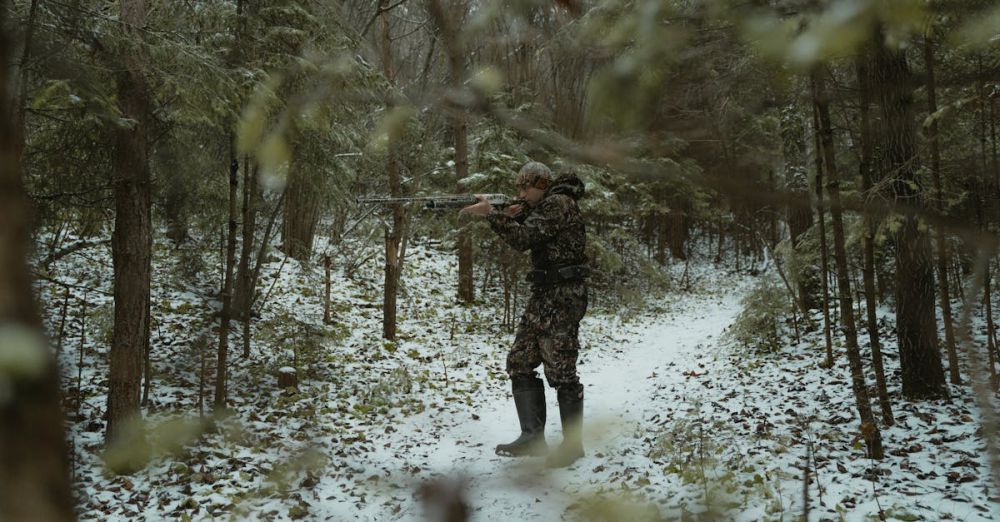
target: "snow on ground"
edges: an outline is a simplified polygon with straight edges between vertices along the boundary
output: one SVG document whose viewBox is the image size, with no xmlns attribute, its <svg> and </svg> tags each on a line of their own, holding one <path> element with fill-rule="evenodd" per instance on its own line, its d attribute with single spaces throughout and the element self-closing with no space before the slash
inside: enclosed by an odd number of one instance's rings
<svg viewBox="0 0 1000 522">
<path fill-rule="evenodd" d="M 417 519 L 424 509 L 409 496 L 422 481 L 440 478 L 464 482 L 464 496 L 476 520 L 558 520 L 568 508 L 600 491 L 616 489 L 631 482 L 629 475 L 650 476 L 642 440 L 635 435 L 644 431 L 644 420 L 663 411 L 664 403 L 654 400 L 657 388 L 684 384 L 684 371 L 697 367 L 697 361 L 739 310 L 738 294 L 671 296 L 668 300 L 657 304 L 666 312 L 626 325 L 612 317 L 588 317 L 581 327 L 585 347 L 579 368 L 585 387 L 585 436 L 588 456 L 567 470 L 546 470 L 543 458 L 513 459 L 494 455 L 494 445 L 515 438 L 519 431 L 507 381 L 495 380 L 475 395 L 472 407 L 456 413 L 431 410 L 392 422 L 392 432 L 381 435 L 372 443 L 379 448 L 357 464 L 377 479 L 365 506 L 360 509 L 348 504 L 319 505 L 314 513 L 335 518 L 360 515 L 370 520 Z M 551 444 L 560 441 L 557 405 L 551 389 L 547 391 L 548 412 L 547 433 Z M 339 490 L 340 481 L 331 478 L 319 481 L 320 496 Z"/>
<path fill-rule="evenodd" d="M 265 520 L 418 520 L 450 499 L 463 498 L 474 520 L 546 520 L 569 518 L 596 520 L 796 520 L 803 511 L 802 475 L 811 448 L 810 520 L 876 520 L 879 513 L 898 520 L 1000 520 L 997 492 L 989 485 L 976 412 L 967 389 L 953 386 L 951 402 L 901 402 L 896 377 L 889 377 L 898 425 L 882 432 L 889 455 L 880 464 L 868 461 L 856 440 L 857 424 L 844 353 L 838 345 L 835 368 L 822 370 L 821 332 L 811 332 L 774 353 L 761 354 L 719 340 L 737 314 L 751 279 L 696 259 L 688 268 L 689 291 L 680 290 L 684 265 L 667 268 L 676 289 L 663 296 L 646 295 L 644 307 L 623 306 L 600 294 L 582 326 L 581 378 L 585 385 L 585 458 L 566 470 L 546 470 L 542 460 L 495 457 L 492 446 L 515 437 L 519 428 L 502 364 L 513 333 L 501 326 L 502 304 L 495 288 L 471 308 L 454 303 L 455 256 L 426 241 L 412 244 L 404 271 L 397 343 L 381 340 L 380 280 L 377 242 L 340 245 L 332 285 L 332 324 L 322 323 L 322 270 L 272 255 L 263 269 L 261 287 L 269 296 L 254 327 L 250 358 L 243 357 L 238 327 L 231 342 L 230 415 L 210 430 L 177 419 L 197 419 L 202 369 L 206 404 L 211 403 L 216 335 L 210 313 L 217 308 L 218 260 L 193 251 L 185 256 L 158 244 L 154 261 L 152 363 L 154 374 L 147 416 L 154 455 L 146 470 L 118 478 L 106 473 L 100 458 L 110 322 L 110 252 L 95 249 L 68 257 L 51 268 L 50 277 L 72 287 L 60 359 L 81 519 L 204 519 L 229 516 Z M 41 282 L 50 331 L 58 333 L 65 286 Z M 277 374 L 283 366 L 296 368 L 301 384 L 292 395 L 277 389 Z M 549 389 L 548 442 L 560 441 L 556 401 Z M 899 370 L 892 342 L 885 347 L 888 375 Z M 80 299 L 87 297 L 85 337 Z"/>
</svg>

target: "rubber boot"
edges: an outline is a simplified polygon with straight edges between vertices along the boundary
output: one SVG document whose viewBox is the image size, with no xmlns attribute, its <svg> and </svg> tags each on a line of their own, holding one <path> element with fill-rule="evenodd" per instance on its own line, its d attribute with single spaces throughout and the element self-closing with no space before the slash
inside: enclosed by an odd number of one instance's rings
<svg viewBox="0 0 1000 522">
<path fill-rule="evenodd" d="M 551 468 L 560 468 L 569 466 L 585 455 L 582 444 L 582 419 L 583 405 L 582 390 L 568 390 L 558 389 L 557 395 L 560 411 L 560 417 L 563 430 L 563 440 L 559 447 L 549 454 L 546 464 Z"/>
<path fill-rule="evenodd" d="M 521 430 L 520 436 L 511 443 L 497 445 L 495 451 L 497 455 L 516 457 L 523 456 L 539 456 L 544 455 L 549 451 L 544 436 L 544 429 L 546 417 L 544 386 L 541 380 L 533 377 L 519 377 L 512 379 L 512 390 Z"/>
</svg>

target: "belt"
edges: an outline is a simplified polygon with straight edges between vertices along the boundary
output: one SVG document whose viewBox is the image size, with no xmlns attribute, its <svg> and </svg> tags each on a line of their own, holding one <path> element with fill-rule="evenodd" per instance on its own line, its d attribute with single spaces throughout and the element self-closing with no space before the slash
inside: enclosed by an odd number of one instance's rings
<svg viewBox="0 0 1000 522">
<path fill-rule="evenodd" d="M 533 270 L 527 273 L 526 280 L 531 283 L 540 285 L 561 283 L 571 281 L 582 280 L 590 275 L 591 269 L 586 265 L 570 265 L 546 270 Z"/>
</svg>

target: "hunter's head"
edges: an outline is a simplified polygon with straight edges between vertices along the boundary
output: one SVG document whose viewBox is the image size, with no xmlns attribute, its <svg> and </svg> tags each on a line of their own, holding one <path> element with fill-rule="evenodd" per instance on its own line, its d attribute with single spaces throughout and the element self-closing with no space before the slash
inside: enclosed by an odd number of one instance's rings
<svg viewBox="0 0 1000 522">
<path fill-rule="evenodd" d="M 529 206 L 534 206 L 538 204 L 544 196 L 546 190 L 553 181 L 553 176 L 551 171 L 547 166 L 542 163 L 533 161 L 527 163 L 520 169 L 517 179 L 517 185 L 519 198 L 525 200 Z"/>
</svg>

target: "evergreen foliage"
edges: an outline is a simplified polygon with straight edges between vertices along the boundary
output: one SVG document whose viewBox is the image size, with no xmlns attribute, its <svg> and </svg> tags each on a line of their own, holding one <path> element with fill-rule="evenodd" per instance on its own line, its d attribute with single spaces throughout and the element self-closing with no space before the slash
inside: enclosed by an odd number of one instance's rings
<svg viewBox="0 0 1000 522">
<path fill-rule="evenodd" d="M 1000 480 L 999 418 L 994 407 L 1000 358 L 993 317 L 1000 208 L 1000 51 L 997 46 L 1000 7 L 976 0 L 953 3 L 843 1 L 819 3 L 640 0 L 422 2 L 286 0 L 169 1 L 17 0 L 4 4 L 4 110 L 10 129 L 1 143 L 21 175 L 9 190 L 25 189 L 33 206 L 33 277 L 50 327 L 74 312 L 91 345 L 109 346 L 123 323 L 144 330 L 146 351 L 160 350 L 171 335 L 188 350 L 170 378 L 183 386 L 211 387 L 204 370 L 216 327 L 231 319 L 244 327 L 246 362 L 219 364 L 220 387 L 228 369 L 264 384 L 274 373 L 250 355 L 251 338 L 268 363 L 295 366 L 308 381 L 335 377 L 324 343 L 345 343 L 351 334 L 333 318 L 320 328 L 287 311 L 263 317 L 286 262 L 300 274 L 317 274 L 328 261 L 334 276 L 369 286 L 371 272 L 385 273 L 384 311 L 400 292 L 400 318 L 421 318 L 425 289 L 408 284 L 407 252 L 429 245 L 448 253 L 462 237 L 472 242 L 477 302 L 463 302 L 457 313 L 496 313 L 494 324 L 472 319 L 462 327 L 511 329 L 530 289 L 524 278 L 530 264 L 497 239 L 482 221 L 407 206 L 366 214 L 355 198 L 374 194 L 515 193 L 514 174 L 526 161 L 543 161 L 557 174 L 576 174 L 587 186 L 580 207 L 587 223 L 592 309 L 628 317 L 669 291 L 693 292 L 688 265 L 713 263 L 713 270 L 756 278 L 727 337 L 742 350 L 773 353 L 822 326 L 831 365 L 834 347 L 847 346 L 854 370 L 850 390 L 857 398 L 863 436 L 891 423 L 887 390 L 903 384 L 893 400 L 909 402 L 965 393 L 959 374 L 977 391 L 992 473 Z M 156 271 L 136 294 L 195 296 L 178 312 L 170 302 L 149 302 L 151 324 L 116 313 L 109 273 L 132 254 L 119 246 L 121 167 L 127 131 L 142 130 L 138 170 L 149 169 L 152 200 L 151 237 L 124 238 L 152 247 Z M 358 390 L 349 416 L 387 415 L 395 406 L 421 410 L 405 397 L 427 377 L 396 369 Z M 111 470 L 138 471 L 159 449 L 138 420 L 130 429 L 141 454 L 108 452 Z M 868 365 L 873 366 L 886 413 L 877 423 L 866 416 Z M 58 272 L 68 255 L 108 269 L 104 278 Z M 161 336 L 159 319 L 171 312 L 189 313 L 190 330 Z M 882 373 L 880 338 L 898 346 L 899 375 Z M 332 306 L 379 307 L 379 292 L 370 287 Z M 375 361 L 403 357 L 394 341 L 370 348 Z M 324 281 L 304 276 L 296 291 L 318 300 Z M 81 290 L 88 309 L 67 312 L 71 291 Z M 279 264 L 274 280 L 260 279 L 261 267 Z M 893 311 L 892 332 L 879 331 L 886 309 Z M 141 97 L 143 111 L 130 113 L 125 98 Z M 939 343 L 953 377 L 945 385 Z M 689 481 L 692 470 L 672 461 L 673 470 Z M 856 351 L 859 333 L 871 333 L 865 351 Z M 304 503 L 288 513 L 292 519 L 309 516 Z M 121 14 L 139 5 L 141 24 Z M 683 422 L 675 436 L 690 435 L 694 423 Z M 183 425 L 184 443 L 202 430 Z M 186 396 L 180 409 L 195 410 L 194 398 Z M 230 254 L 241 246 L 238 274 Z M 983 332 L 972 329 L 973 317 L 982 316 Z M 87 391 L 77 383 L 76 410 Z M 104 380 L 96 394 L 115 394 Z M 273 489 L 290 494 L 281 477 Z"/>
</svg>

